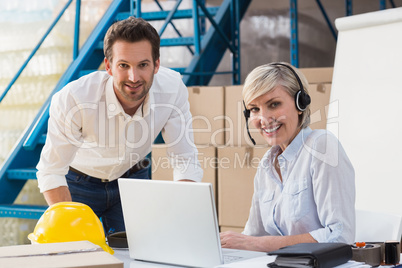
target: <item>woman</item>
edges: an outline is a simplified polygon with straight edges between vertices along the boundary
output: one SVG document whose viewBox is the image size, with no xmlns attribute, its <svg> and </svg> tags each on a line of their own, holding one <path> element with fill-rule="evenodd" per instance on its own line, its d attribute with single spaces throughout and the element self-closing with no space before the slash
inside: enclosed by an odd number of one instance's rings
<svg viewBox="0 0 402 268">
<path fill-rule="evenodd" d="M 254 183 L 254 193 L 248 221 L 242 234 L 231 232 L 221 233 L 221 243 L 223 248 L 233 248 L 268 252 L 286 246 L 300 243 L 333 242 L 353 243 L 355 234 L 355 191 L 354 170 L 342 146 L 334 135 L 325 130 L 313 130 L 309 127 L 310 117 L 309 103 L 310 99 L 306 90 L 308 84 L 306 78 L 290 65 L 283 63 L 274 63 L 258 67 L 249 74 L 244 84 L 243 97 L 245 106 L 251 121 L 272 148 L 263 156 L 256 173 Z"/>
</svg>

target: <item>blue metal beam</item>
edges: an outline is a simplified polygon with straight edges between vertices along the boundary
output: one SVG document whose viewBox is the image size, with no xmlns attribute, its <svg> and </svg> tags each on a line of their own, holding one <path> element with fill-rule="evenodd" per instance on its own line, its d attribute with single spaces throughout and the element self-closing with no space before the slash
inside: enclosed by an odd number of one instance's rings
<svg viewBox="0 0 402 268">
<path fill-rule="evenodd" d="M 159 36 L 163 36 L 162 35 L 166 28 L 169 23 L 171 23 L 171 21 L 175 12 L 177 11 L 180 4 L 181 4 L 182 0 L 177 0 L 175 5 L 172 10 L 170 10 L 168 15 L 165 20 L 163 25 L 162 26 L 159 31 Z"/>
<path fill-rule="evenodd" d="M 194 27 L 194 39 L 195 55 L 200 55 L 201 49 L 201 34 L 199 22 L 199 10 L 197 6 L 197 2 L 194 0 L 193 1 L 193 10 L 192 14 Z"/>
<path fill-rule="evenodd" d="M 350 16 L 353 15 L 353 11 L 352 0 L 345 0 L 346 14 L 346 16 Z"/>
<path fill-rule="evenodd" d="M 37 170 L 33 168 L 30 169 L 26 168 L 22 168 L 18 169 L 9 169 L 6 174 L 8 179 L 20 180 L 35 179 L 36 179 L 36 174 Z"/>
<path fill-rule="evenodd" d="M 193 0 L 193 24 L 194 38 L 195 38 L 194 42 L 194 46 L 196 51 L 195 56 L 198 57 L 201 53 L 201 43 L 202 29 L 200 29 L 200 12 L 197 1 Z M 196 83 L 201 85 L 205 83 L 204 81 L 204 77 L 199 75 L 196 79 Z M 206 3 L 203 0 L 201 4 L 202 4 Z M 202 67 L 202 63 L 201 63 L 201 69 Z"/>
<path fill-rule="evenodd" d="M 382 10 L 386 9 L 386 0 L 380 0 L 380 5 L 379 9 Z"/>
<path fill-rule="evenodd" d="M 290 28 L 291 33 L 290 40 L 290 57 L 291 55 L 290 61 L 293 66 L 298 67 L 299 67 L 299 59 L 298 38 L 298 15 L 297 4 L 297 0 L 290 0 Z"/>
<path fill-rule="evenodd" d="M 38 162 L 38 156 L 40 155 L 42 147 L 38 146 L 33 150 L 29 151 L 23 150 L 22 145 L 22 141 L 27 135 L 27 130 L 19 141 L 3 164 L 0 170 L 0 204 L 5 204 L 13 203 L 18 195 L 25 184 L 27 180 L 14 180 L 8 178 L 8 171 L 13 169 L 17 169 L 29 167 L 34 167 Z"/>
<path fill-rule="evenodd" d="M 78 57 L 79 51 L 79 44 L 80 26 L 80 14 L 81 4 L 81 0 L 76 0 L 76 5 L 75 24 L 74 38 L 73 49 L 73 59 L 75 59 Z"/>
<path fill-rule="evenodd" d="M 209 20 L 212 25 L 218 33 L 226 45 L 230 50 L 233 54 L 235 51 L 235 49 L 225 34 L 220 27 L 215 21 L 214 19 L 205 7 L 201 0 L 194 0 L 198 3 L 197 4 L 201 9 Z"/>
<path fill-rule="evenodd" d="M 321 2 L 321 0 L 316 0 L 317 3 L 321 11 L 328 26 L 329 27 L 332 34 L 336 42 L 337 38 L 337 34 L 327 14 Z"/>
<path fill-rule="evenodd" d="M 194 45 L 194 37 L 181 37 L 179 38 L 165 38 L 161 39 L 160 44 L 161 47 L 172 46 L 185 46 Z"/>
<path fill-rule="evenodd" d="M 11 204 L 9 205 L 0 205 L 0 217 L 22 218 L 29 219 L 39 219 L 46 210 L 48 208 L 47 206 L 29 205 L 17 205 Z"/>
<path fill-rule="evenodd" d="M 152 12 L 142 12 L 142 18 L 145 20 L 149 21 L 164 20 L 169 13 L 169 11 L 156 11 Z M 179 10 L 174 14 L 172 19 L 191 19 L 193 10 L 191 9 L 182 9 L 184 10 Z M 131 14 L 130 12 L 122 12 L 117 15 L 116 20 L 122 20 L 127 18 L 132 15 Z M 208 12 L 213 16 L 218 12 L 219 8 L 220 7 L 207 7 Z M 205 17 L 205 16 L 204 12 L 200 11 L 199 12 L 199 16 L 201 17 Z"/>
<path fill-rule="evenodd" d="M 131 13 L 131 14 L 138 18 L 141 18 L 142 17 L 141 0 L 130 0 L 130 3 L 135 5 L 132 6 Z"/>
<path fill-rule="evenodd" d="M 198 56 L 194 56 L 185 72 L 186 74 L 215 72 L 227 48 L 225 44 L 221 40 L 217 32 L 214 27 L 210 27 L 201 42 L 201 54 Z M 230 2 L 233 0 L 224 0 L 215 16 L 215 20 L 224 32 L 229 33 L 231 28 L 230 21 Z M 252 0 L 243 0 L 239 2 L 239 20 L 243 17 L 251 1 Z M 187 86 L 198 85 L 196 76 L 190 75 L 183 75 L 183 81 Z M 203 85 L 207 85 L 212 77 L 214 75 L 205 75 L 203 79 Z"/>
<path fill-rule="evenodd" d="M 179 37 L 182 37 L 182 35 L 178 29 L 177 29 L 175 25 L 171 20 L 170 23 L 172 27 Z M 163 7 L 161 5 L 158 0 L 155 0 L 156 5 L 157 4 L 161 11 L 164 11 Z M 194 56 L 194 52 L 191 47 L 192 46 L 187 46 L 188 49 L 192 56 L 193 54 Z"/>
<path fill-rule="evenodd" d="M 231 31 L 232 41 L 231 41 L 235 49 L 235 51 L 232 55 L 232 68 L 233 72 L 232 77 L 232 84 L 237 85 L 241 84 L 241 70 L 240 65 L 241 67 L 240 56 L 240 21 L 239 4 L 238 0 L 232 0 L 230 7 L 231 11 L 231 23 L 232 27 Z"/>
</svg>

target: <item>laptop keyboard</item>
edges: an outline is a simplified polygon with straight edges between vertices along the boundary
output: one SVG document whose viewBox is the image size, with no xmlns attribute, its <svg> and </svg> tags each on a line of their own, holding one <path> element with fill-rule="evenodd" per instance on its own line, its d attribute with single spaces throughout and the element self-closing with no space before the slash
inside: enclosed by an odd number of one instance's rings
<svg viewBox="0 0 402 268">
<path fill-rule="evenodd" d="M 231 263 L 239 260 L 240 259 L 244 258 L 243 257 L 237 256 L 227 255 L 223 255 L 224 263 L 225 264 Z"/>
</svg>

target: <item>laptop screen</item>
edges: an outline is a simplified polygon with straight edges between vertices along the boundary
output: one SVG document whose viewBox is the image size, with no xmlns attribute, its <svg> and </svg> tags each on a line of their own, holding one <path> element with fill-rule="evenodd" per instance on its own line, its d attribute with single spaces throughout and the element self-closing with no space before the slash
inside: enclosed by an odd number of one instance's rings
<svg viewBox="0 0 402 268">
<path fill-rule="evenodd" d="M 127 179 L 123 178 L 118 180 L 129 248 L 130 257 L 134 259 L 139 260 L 188 266 L 214 266 L 222 263 L 222 256 L 216 212 L 212 186 L 210 183 L 179 182 L 135 179 Z"/>
</svg>

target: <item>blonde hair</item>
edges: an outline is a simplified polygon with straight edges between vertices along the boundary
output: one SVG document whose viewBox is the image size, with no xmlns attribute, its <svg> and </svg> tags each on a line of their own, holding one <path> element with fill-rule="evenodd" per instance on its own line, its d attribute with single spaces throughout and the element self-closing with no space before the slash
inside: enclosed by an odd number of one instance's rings
<svg viewBox="0 0 402 268">
<path fill-rule="evenodd" d="M 279 65 L 274 65 L 275 63 L 267 64 L 257 67 L 249 73 L 245 81 L 242 94 L 246 107 L 250 104 L 251 101 L 269 92 L 274 89 L 279 85 L 285 88 L 285 89 L 294 99 L 296 94 L 300 90 L 300 86 L 294 74 L 287 67 Z M 300 128 L 306 128 L 310 123 L 310 108 L 308 106 L 299 117 L 299 124 Z M 284 64 L 293 69 L 299 77 L 305 91 L 308 95 L 308 82 L 304 75 L 291 65 L 287 63 L 280 62 L 280 64 Z"/>
</svg>

